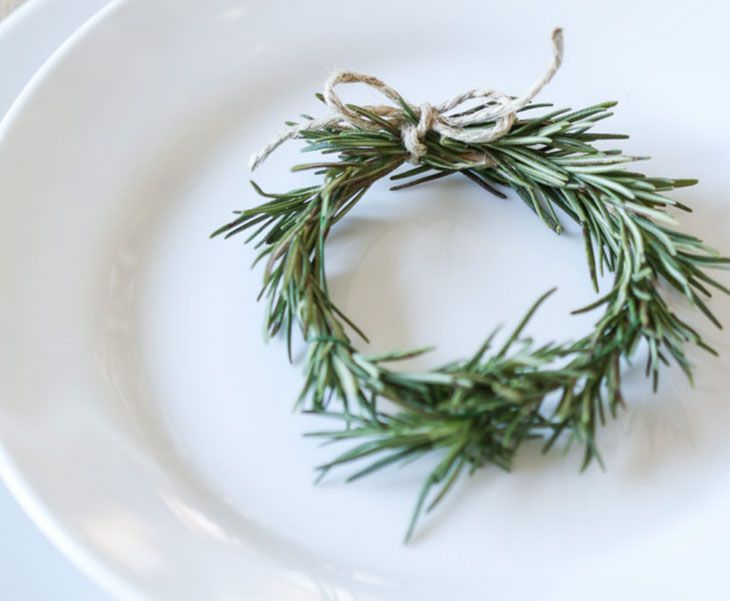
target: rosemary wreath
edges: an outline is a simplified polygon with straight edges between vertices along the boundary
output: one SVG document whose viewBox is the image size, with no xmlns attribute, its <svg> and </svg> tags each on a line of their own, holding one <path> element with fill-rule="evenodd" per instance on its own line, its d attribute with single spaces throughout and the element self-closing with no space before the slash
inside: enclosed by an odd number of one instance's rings
<svg viewBox="0 0 730 601">
<path fill-rule="evenodd" d="M 269 194 L 252 184 L 267 202 L 243 211 L 212 235 L 232 236 L 253 229 L 246 241 L 259 250 L 255 263 L 266 259 L 260 298 L 267 298 L 266 327 L 270 337 L 284 332 L 290 353 L 295 326 L 306 340 L 305 381 L 298 403 L 302 409 L 343 419 L 341 428 L 312 434 L 333 441 L 351 441 L 350 449 L 320 468 L 322 475 L 334 467 L 370 457 L 372 462 L 349 477 L 351 481 L 387 466 L 436 452 L 440 461 L 424 482 L 405 539 L 411 538 L 419 515 L 437 505 L 462 474 L 492 463 L 508 471 L 517 449 L 528 439 L 543 439 L 545 452 L 559 439 L 584 445 L 583 469 L 598 456 L 596 428 L 625 405 L 621 390 L 621 363 L 633 357 L 642 341 L 647 349 L 646 373 L 657 387 L 660 365 L 675 361 L 691 381 L 693 369 L 684 351 L 688 342 L 715 354 L 698 333 L 670 309 L 660 288 L 676 289 L 718 327 L 722 327 L 705 303 L 712 287 L 730 294 L 730 290 L 707 274 L 707 268 L 727 266 L 730 261 L 693 236 L 678 231 L 669 209 L 691 210 L 663 194 L 669 190 L 695 184 L 697 180 L 650 177 L 624 168 L 643 157 L 625 156 L 621 150 L 600 150 L 593 143 L 628 136 L 591 131 L 596 123 L 610 116 L 615 102 L 605 102 L 579 110 L 559 109 L 530 118 L 530 112 L 552 106 L 531 101 L 560 65 L 562 40 L 558 29 L 553 36 L 555 55 L 550 72 L 520 100 L 486 90 L 464 94 L 438 108 L 413 106 L 378 79 L 340 71 L 330 78 L 324 95 L 317 95 L 335 112 L 332 116 L 295 125 L 251 160 L 254 167 L 282 142 L 293 137 L 305 140 L 305 150 L 336 156 L 334 161 L 296 165 L 292 171 L 313 170 L 323 178 L 320 184 L 279 194 Z M 502 345 L 494 346 L 494 332 L 472 356 L 422 373 L 405 372 L 388 367 L 393 362 L 420 355 L 429 349 L 369 355 L 356 350 L 350 331 L 368 340 L 331 300 L 326 280 L 324 244 L 330 232 L 380 179 L 404 180 L 394 190 L 428 182 L 459 173 L 490 193 L 503 198 L 502 188 L 511 188 L 552 231 L 560 233 L 559 210 L 582 227 L 590 277 L 598 293 L 598 273 L 607 270 L 615 276 L 610 291 L 574 314 L 604 307 L 593 331 L 578 341 L 536 345 L 522 333 L 532 315 L 551 292 L 541 297 Z M 342 104 L 332 90 L 336 84 L 355 81 L 373 86 L 395 101 L 398 107 L 366 107 Z M 453 109 L 472 98 L 480 103 L 459 113 Z M 544 399 L 557 393 L 558 405 L 548 408 Z M 393 175 L 409 161 L 418 165 Z"/>
</svg>

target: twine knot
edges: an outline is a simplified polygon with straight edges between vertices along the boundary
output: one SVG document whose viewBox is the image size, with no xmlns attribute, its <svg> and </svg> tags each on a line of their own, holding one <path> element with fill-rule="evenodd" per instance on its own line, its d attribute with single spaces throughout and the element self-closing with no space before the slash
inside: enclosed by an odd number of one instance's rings
<svg viewBox="0 0 730 601">
<path fill-rule="evenodd" d="M 412 163 L 418 163 L 427 150 L 427 146 L 423 142 L 426 135 L 433 126 L 434 122 L 440 117 L 440 113 L 429 103 L 424 103 L 419 108 L 419 120 L 417 124 L 406 122 L 401 127 L 401 135 L 405 148 L 409 151 Z"/>
<path fill-rule="evenodd" d="M 518 111 L 530 103 L 551 80 L 561 65 L 563 56 L 563 42 L 562 31 L 559 27 L 552 32 L 553 58 L 548 70 L 522 97 L 514 98 L 499 91 L 490 89 L 473 89 L 434 106 L 426 102 L 417 107 L 408 102 L 394 89 L 375 76 L 344 70 L 337 70 L 326 81 L 323 96 L 332 114 L 322 118 L 311 120 L 286 130 L 251 157 L 249 165 L 253 171 L 280 145 L 305 131 L 321 129 L 333 126 L 358 128 L 366 130 L 379 130 L 380 126 L 368 120 L 346 106 L 334 90 L 338 85 L 346 83 L 362 83 L 376 90 L 396 105 L 381 105 L 364 107 L 370 112 L 387 119 L 400 128 L 401 138 L 413 164 L 419 164 L 427 151 L 425 139 L 430 130 L 444 137 L 467 144 L 483 144 L 495 141 L 509 133 L 516 120 Z M 481 100 L 480 106 L 455 113 L 451 112 L 466 102 L 475 99 Z M 416 124 L 405 111 L 403 105 L 419 119 Z M 482 156 L 482 162 L 489 165 L 490 157 Z"/>
</svg>

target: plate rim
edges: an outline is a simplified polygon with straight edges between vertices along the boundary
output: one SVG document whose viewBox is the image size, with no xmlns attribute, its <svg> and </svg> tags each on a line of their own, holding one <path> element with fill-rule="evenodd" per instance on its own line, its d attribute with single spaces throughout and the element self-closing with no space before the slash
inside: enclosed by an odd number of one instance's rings
<svg viewBox="0 0 730 601">
<path fill-rule="evenodd" d="M 22 469 L 13 458 L 2 437 L 0 435 L 0 478 L 22 510 L 53 546 L 76 568 L 114 598 L 127 601 L 155 601 L 150 597 L 133 587 L 111 569 L 91 548 L 77 540 L 64 526 L 61 520 L 50 509 L 25 476 Z M 15 119 L 23 110 L 56 67 L 63 62 L 70 51 L 75 46 L 101 23 L 126 4 L 128 0 L 108 0 L 110 1 L 85 21 L 50 54 L 25 85 L 0 120 L 0 146 L 2 144 Z M 11 28 L 34 7 L 35 3 L 29 2 L 10 15 L 3 27 Z"/>
</svg>

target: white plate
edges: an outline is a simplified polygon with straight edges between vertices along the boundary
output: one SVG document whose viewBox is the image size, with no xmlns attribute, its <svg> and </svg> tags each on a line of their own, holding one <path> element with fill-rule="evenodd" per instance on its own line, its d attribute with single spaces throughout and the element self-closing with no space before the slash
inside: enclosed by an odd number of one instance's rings
<svg viewBox="0 0 730 601">
<path fill-rule="evenodd" d="M 61 2 L 50 0 L 28 0 L 1 22 L 0 29 L 0 60 L 3 60 L 0 87 L 0 116 L 4 114 L 29 80 L 43 63 L 82 23 L 108 2 L 104 0 L 77 0 Z"/>
<path fill-rule="evenodd" d="M 44 601 L 49 598 L 69 598 L 75 601 L 108 600 L 108 596 L 57 552 L 29 518 L 21 512 L 19 505 L 4 485 L 0 485 L 0 523 L 2 523 L 3 535 L 0 539 L 0 555 L 3 559 L 0 568 L 0 580 L 5 598 L 27 601 Z M 23 88 L 43 63 L 81 24 L 105 4 L 107 0 L 29 0 L 0 24 L 0 119 L 4 115 Z M 44 578 L 37 577 L 40 572 Z"/>
<path fill-rule="evenodd" d="M 656 154 L 651 172 L 700 177 L 703 183 L 683 196 L 698 212 L 682 223 L 718 246 L 728 237 L 727 124 L 719 106 L 730 90 L 723 68 L 728 49 L 719 7 L 698 6 L 690 13 L 671 6 L 618 1 L 600 9 L 578 2 L 507 6 L 462 0 L 448 4 L 374 2 L 346 7 L 340 2 L 293 3 L 233 0 L 126 0 L 103 12 L 48 64 L 13 109 L 0 135 L 0 280 L 5 292 L 0 299 L 0 438 L 4 447 L 3 474 L 37 521 L 72 558 L 122 599 L 227 601 L 262 599 L 314 600 L 581 599 L 647 598 L 725 597 L 730 591 L 723 572 L 730 494 L 727 461 L 730 408 L 723 397 L 730 353 L 727 337 L 702 325 L 710 342 L 725 352 L 719 361 L 697 353 L 699 387 L 691 391 L 674 372 L 667 373 L 660 394 L 650 397 L 638 376 L 631 382 L 633 410 L 609 426 L 600 438 L 609 470 L 578 474 L 576 457 L 523 452 L 512 476 L 488 469 L 462 484 L 407 548 L 399 542 L 426 464 L 416 464 L 347 486 L 339 474 L 315 488 L 311 468 L 332 453 L 299 436 L 314 423 L 289 411 L 301 382 L 298 368 L 287 365 L 281 343 L 260 340 L 262 309 L 254 301 L 261 273 L 248 271 L 252 251 L 235 242 L 208 241 L 207 234 L 235 209 L 257 201 L 247 185 L 246 156 L 293 115 L 322 110 L 311 96 L 335 63 L 379 74 L 416 101 L 435 100 L 479 84 L 520 92 L 541 72 L 548 58 L 548 30 L 558 23 L 566 28 L 568 56 L 562 71 L 543 97 L 575 106 L 614 97 L 624 102 L 610 128 L 632 132 L 631 150 Z M 578 236 L 554 237 L 516 202 L 498 202 L 455 180 L 397 195 L 374 188 L 341 237 L 331 242 L 331 276 L 336 298 L 373 336 L 377 348 L 439 342 L 439 351 L 428 362 L 467 353 L 498 322 L 513 323 L 540 292 L 558 283 L 560 291 L 530 328 L 539 338 L 578 336 L 592 320 L 566 314 L 591 296 Z M 276 156 L 257 178 L 266 187 L 280 190 L 302 180 L 285 172 L 297 155 L 294 145 Z M 729 300 L 717 299 L 712 308 L 730 323 Z"/>
</svg>

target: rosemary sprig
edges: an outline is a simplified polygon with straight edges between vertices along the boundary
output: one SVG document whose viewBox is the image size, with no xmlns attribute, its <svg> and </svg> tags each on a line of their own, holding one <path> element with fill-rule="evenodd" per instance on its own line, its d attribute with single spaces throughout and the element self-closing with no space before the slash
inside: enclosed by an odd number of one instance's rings
<svg viewBox="0 0 730 601">
<path fill-rule="evenodd" d="M 696 180 L 648 177 L 624 167 L 643 158 L 624 155 L 620 150 L 599 150 L 593 143 L 628 136 L 593 132 L 594 125 L 611 115 L 612 101 L 577 110 L 554 110 L 537 117 L 523 116 L 529 110 L 551 105 L 526 105 L 508 134 L 489 144 L 466 144 L 428 133 L 423 140 L 426 150 L 417 167 L 394 174 L 408 159 L 397 119 L 348 104 L 372 129 L 335 125 L 301 131 L 307 150 L 335 158 L 296 166 L 294 171 L 312 169 L 322 177 L 322 184 L 271 195 L 254 186 L 267 202 L 243 211 L 213 234 L 228 237 L 253 229 L 247 240 L 259 251 L 255 262 L 266 261 L 260 297 L 267 299 L 267 331 L 272 337 L 283 331 L 290 347 L 295 326 L 309 344 L 304 364 L 305 382 L 298 402 L 303 409 L 341 417 L 342 428 L 313 434 L 328 440 L 348 442 L 355 445 L 319 469 L 323 472 L 368 457 L 373 462 L 350 477 L 355 479 L 385 467 L 436 452 L 442 459 L 425 480 L 405 539 L 412 537 L 418 516 L 437 505 L 462 474 L 492 463 L 508 471 L 517 450 L 527 439 L 543 438 L 546 452 L 559 440 L 583 444 L 585 467 L 598 456 L 596 430 L 625 404 L 621 390 L 621 362 L 631 358 L 642 340 L 648 348 L 646 371 L 657 387 L 660 365 L 674 360 L 691 380 L 692 366 L 684 351 L 688 342 L 714 353 L 698 332 L 672 312 L 659 288 L 674 288 L 719 328 L 720 324 L 705 303 L 713 288 L 729 294 L 730 290 L 706 273 L 708 268 L 727 267 L 730 261 L 695 237 L 678 231 L 670 209 L 691 210 L 665 194 L 669 190 L 696 184 Z M 347 325 L 363 335 L 332 302 L 328 293 L 323 248 L 329 233 L 377 180 L 389 176 L 398 182 L 395 189 L 426 183 L 459 172 L 492 194 L 505 196 L 501 189 L 511 188 L 552 231 L 561 232 L 560 213 L 582 226 L 589 273 L 597 292 L 598 274 L 606 270 L 615 275 L 610 290 L 580 312 L 604 308 L 593 332 L 580 340 L 536 346 L 522 334 L 527 322 L 547 295 L 540 298 L 502 347 L 494 348 L 492 335 L 471 357 L 425 372 L 401 372 L 389 366 L 394 361 L 420 354 L 426 349 L 369 356 L 358 351 L 347 332 Z M 557 391 L 561 400 L 553 411 L 544 408 L 545 397 Z M 398 119 L 419 120 L 406 103 Z M 383 410 L 381 399 L 387 399 L 396 411 Z"/>
</svg>

